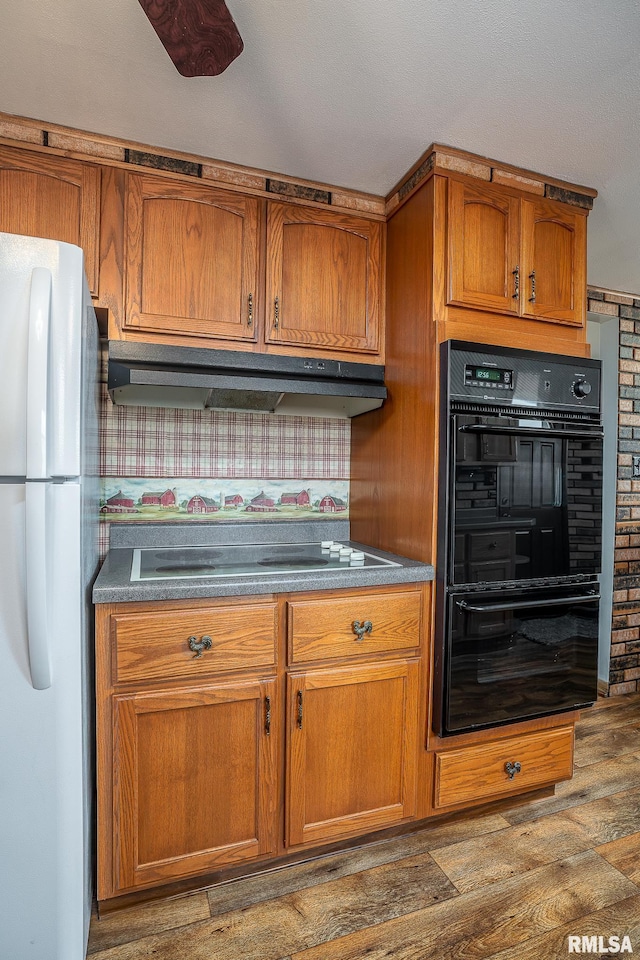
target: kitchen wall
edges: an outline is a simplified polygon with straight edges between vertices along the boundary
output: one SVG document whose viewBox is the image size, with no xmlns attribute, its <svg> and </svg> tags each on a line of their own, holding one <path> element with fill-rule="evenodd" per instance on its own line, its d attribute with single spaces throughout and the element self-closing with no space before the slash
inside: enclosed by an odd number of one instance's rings
<svg viewBox="0 0 640 960">
<path fill-rule="evenodd" d="M 101 518 L 101 554 L 105 554 L 108 544 L 108 529 L 111 522 L 209 522 L 220 521 L 246 522 L 269 519 L 331 519 L 348 517 L 350 455 L 350 421 L 331 418 L 139 407 L 114 406 L 103 381 L 100 430 Z"/>
<path fill-rule="evenodd" d="M 608 684 L 609 695 L 628 693 L 640 690 L 640 462 L 637 478 L 633 471 L 633 456 L 640 456 L 640 298 L 589 288 L 588 310 L 590 314 L 616 320 L 619 325 L 617 403 L 618 412 L 615 534 L 613 552 L 613 577 L 611 639 Z"/>
</svg>

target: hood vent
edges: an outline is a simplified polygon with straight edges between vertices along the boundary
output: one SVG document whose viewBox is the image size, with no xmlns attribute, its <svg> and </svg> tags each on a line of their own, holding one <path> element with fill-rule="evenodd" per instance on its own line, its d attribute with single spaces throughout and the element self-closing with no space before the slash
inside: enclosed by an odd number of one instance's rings
<svg viewBox="0 0 640 960">
<path fill-rule="evenodd" d="M 226 410 L 349 418 L 381 406 L 387 395 L 383 366 L 315 358 L 293 357 L 133 342 L 109 341 L 108 372 L 108 389 L 114 404 L 195 409 L 213 408 Z"/>
</svg>

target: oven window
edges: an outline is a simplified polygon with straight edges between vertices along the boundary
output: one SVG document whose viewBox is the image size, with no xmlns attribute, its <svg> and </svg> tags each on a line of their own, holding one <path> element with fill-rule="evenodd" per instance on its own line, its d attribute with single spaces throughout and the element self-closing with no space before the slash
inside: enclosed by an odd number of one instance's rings
<svg viewBox="0 0 640 960">
<path fill-rule="evenodd" d="M 449 583 L 473 584 L 595 574 L 599 572 L 601 543 L 602 439 L 590 436 L 584 425 L 572 435 L 570 428 L 546 421 L 460 415 L 452 418 L 451 509 L 451 568 L 448 572 Z"/>
<path fill-rule="evenodd" d="M 444 729 L 449 733 L 489 726 L 552 713 L 593 702 L 597 691 L 598 599 L 588 593 L 576 595 L 575 589 L 569 593 L 556 590 L 453 594 L 448 600 L 448 639 Z"/>
</svg>

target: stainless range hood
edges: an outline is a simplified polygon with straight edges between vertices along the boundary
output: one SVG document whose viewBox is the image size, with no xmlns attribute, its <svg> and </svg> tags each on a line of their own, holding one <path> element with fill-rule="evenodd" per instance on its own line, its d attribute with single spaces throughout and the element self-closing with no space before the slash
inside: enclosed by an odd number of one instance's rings
<svg viewBox="0 0 640 960">
<path fill-rule="evenodd" d="M 108 389 L 114 404 L 195 409 L 209 408 L 295 415 L 327 416 L 349 418 L 379 407 L 387 396 L 383 366 L 316 358 L 280 356 L 242 352 L 111 340 L 108 346 Z"/>
</svg>

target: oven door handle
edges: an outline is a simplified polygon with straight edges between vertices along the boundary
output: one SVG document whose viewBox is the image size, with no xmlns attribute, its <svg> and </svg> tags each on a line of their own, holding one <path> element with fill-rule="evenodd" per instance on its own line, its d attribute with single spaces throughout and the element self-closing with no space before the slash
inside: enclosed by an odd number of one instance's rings
<svg viewBox="0 0 640 960">
<path fill-rule="evenodd" d="M 498 426 L 478 424 L 464 424 L 458 427 L 458 432 L 501 434 L 523 436 L 589 439 L 602 439 L 605 435 L 601 429 L 587 430 L 570 430 L 566 431 L 544 428 Z"/>
<path fill-rule="evenodd" d="M 587 595 L 581 595 L 573 597 L 536 600 L 530 601 L 522 601 L 510 603 L 501 603 L 481 605 L 469 604 L 464 599 L 455 601 L 456 605 L 463 611 L 478 613 L 487 613 L 528 608 L 558 606 L 562 605 L 593 602 L 600 599 L 600 594 L 595 591 Z"/>
</svg>

